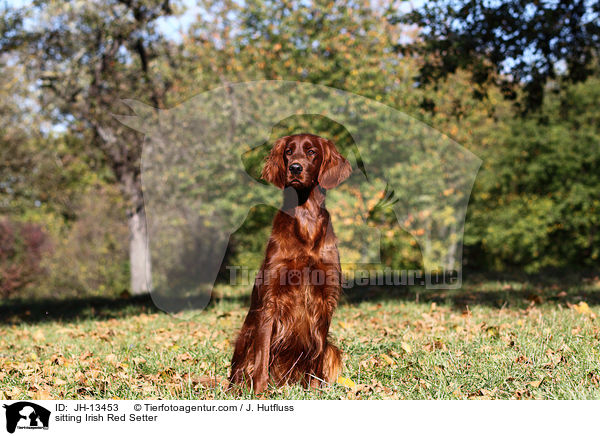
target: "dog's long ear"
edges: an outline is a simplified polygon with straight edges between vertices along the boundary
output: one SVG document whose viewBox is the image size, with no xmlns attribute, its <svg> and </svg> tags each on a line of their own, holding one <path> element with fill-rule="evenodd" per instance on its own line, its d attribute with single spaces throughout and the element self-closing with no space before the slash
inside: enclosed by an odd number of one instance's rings
<svg viewBox="0 0 600 436">
<path fill-rule="evenodd" d="M 333 142 L 323 138 L 320 138 L 323 154 L 323 158 L 318 178 L 319 184 L 323 189 L 331 189 L 336 187 L 350 176 L 352 169 L 350 164 L 337 150 Z"/>
<path fill-rule="evenodd" d="M 284 159 L 284 150 L 289 137 L 287 136 L 279 139 L 275 142 L 270 153 L 267 157 L 263 168 L 261 178 L 270 183 L 283 190 L 285 183 L 286 171 Z"/>
</svg>

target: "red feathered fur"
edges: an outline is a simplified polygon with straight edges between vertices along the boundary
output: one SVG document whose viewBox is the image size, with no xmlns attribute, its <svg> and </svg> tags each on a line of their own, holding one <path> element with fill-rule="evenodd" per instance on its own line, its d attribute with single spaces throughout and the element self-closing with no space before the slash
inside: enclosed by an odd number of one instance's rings
<svg viewBox="0 0 600 436">
<path fill-rule="evenodd" d="M 341 271 L 338 251 L 330 217 L 325 207 L 325 190 L 334 188 L 351 174 L 351 166 L 331 141 L 311 134 L 301 134 L 284 137 L 276 141 L 266 161 L 262 174 L 263 179 L 284 190 L 283 205 L 274 218 L 272 233 L 268 242 L 264 261 L 256 279 L 251 298 L 251 305 L 236 342 L 231 367 L 230 382 L 236 386 L 251 386 L 256 394 L 262 392 L 270 381 L 276 385 L 300 382 L 305 386 L 316 387 L 323 383 L 333 383 L 341 370 L 341 351 L 328 341 L 328 332 L 341 290 Z M 290 169 L 291 164 L 301 165 L 302 171 L 293 173 Z"/>
</svg>

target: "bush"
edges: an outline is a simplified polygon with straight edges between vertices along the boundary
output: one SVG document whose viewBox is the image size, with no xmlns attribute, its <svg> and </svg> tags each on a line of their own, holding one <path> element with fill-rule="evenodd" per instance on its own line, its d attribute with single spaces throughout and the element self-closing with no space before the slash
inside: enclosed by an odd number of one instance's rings
<svg viewBox="0 0 600 436">
<path fill-rule="evenodd" d="M 5 298 L 18 293 L 37 280 L 45 273 L 41 265 L 42 256 L 48 247 L 46 234 L 39 225 L 28 223 L 18 223 L 5 218 L 0 221 L 0 295 Z"/>
</svg>

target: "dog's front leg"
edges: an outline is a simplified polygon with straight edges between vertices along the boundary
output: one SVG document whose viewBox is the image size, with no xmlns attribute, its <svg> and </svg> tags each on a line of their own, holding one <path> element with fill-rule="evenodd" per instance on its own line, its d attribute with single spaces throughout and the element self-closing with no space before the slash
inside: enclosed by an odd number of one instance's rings
<svg viewBox="0 0 600 436">
<path fill-rule="evenodd" d="M 273 322 L 273 317 L 265 313 L 260 315 L 261 316 L 254 343 L 254 369 L 252 377 L 253 383 L 253 388 L 256 395 L 260 393 L 266 388 L 269 377 L 268 363 L 269 365 L 271 339 Z"/>
</svg>

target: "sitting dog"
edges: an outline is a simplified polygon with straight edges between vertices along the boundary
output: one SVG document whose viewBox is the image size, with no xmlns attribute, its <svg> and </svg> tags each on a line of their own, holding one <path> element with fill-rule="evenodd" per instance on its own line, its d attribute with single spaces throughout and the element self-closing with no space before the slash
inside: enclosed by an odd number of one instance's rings
<svg viewBox="0 0 600 436">
<path fill-rule="evenodd" d="M 232 385 L 252 387 L 256 394 L 265 390 L 270 378 L 277 385 L 300 382 L 307 388 L 336 381 L 341 368 L 341 351 L 328 341 L 328 332 L 341 290 L 341 271 L 337 246 L 329 213 L 325 208 L 326 191 L 335 187 L 348 178 L 352 170 L 350 164 L 338 151 L 331 141 L 312 134 L 298 134 L 281 138 L 275 142 L 262 171 L 262 178 L 284 190 L 283 205 L 274 218 L 272 233 L 267 245 L 265 258 L 254 285 L 251 298 L 251 305 L 236 342 L 231 366 L 230 381 Z"/>
</svg>

